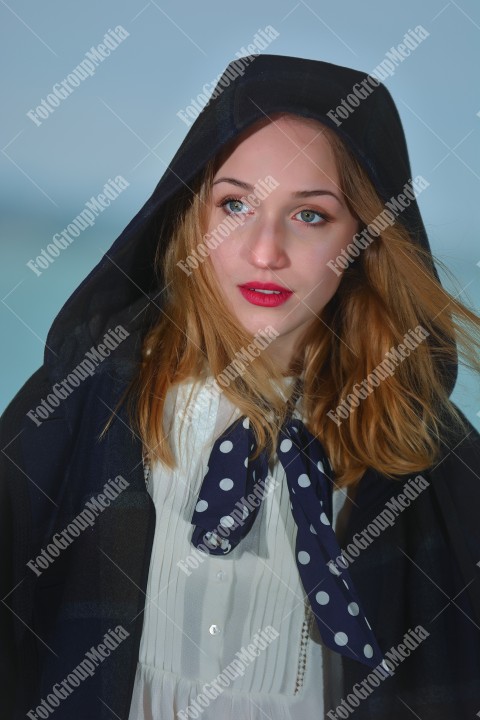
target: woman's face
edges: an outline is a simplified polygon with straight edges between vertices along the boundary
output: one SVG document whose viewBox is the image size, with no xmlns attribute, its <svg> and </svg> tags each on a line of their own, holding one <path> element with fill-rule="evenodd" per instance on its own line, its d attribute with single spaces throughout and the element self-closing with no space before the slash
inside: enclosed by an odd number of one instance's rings
<svg viewBox="0 0 480 720">
<path fill-rule="evenodd" d="M 334 155 L 320 123 L 309 121 L 291 115 L 250 130 L 222 162 L 214 177 L 208 229 L 220 243 L 209 251 L 218 282 L 232 311 L 242 325 L 253 334 L 270 325 L 280 334 L 266 350 L 286 369 L 301 337 L 336 292 L 341 277 L 326 264 L 336 258 L 351 241 L 358 228 L 357 220 L 352 216 L 341 193 Z M 216 230 L 228 216 L 234 216 L 233 229 L 224 237 Z M 281 292 L 259 293 L 268 283 Z M 257 188 L 252 202 L 245 198 L 253 192 L 255 183 Z M 274 181 L 263 182 L 268 175 Z M 271 191 L 268 186 L 277 186 Z"/>
</svg>

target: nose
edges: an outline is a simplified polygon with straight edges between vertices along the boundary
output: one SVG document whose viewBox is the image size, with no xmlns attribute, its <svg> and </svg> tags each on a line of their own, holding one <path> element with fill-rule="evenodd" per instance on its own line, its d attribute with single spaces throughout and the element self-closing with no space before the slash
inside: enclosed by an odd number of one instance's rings
<svg viewBox="0 0 480 720">
<path fill-rule="evenodd" d="M 279 269 L 285 267 L 288 263 L 288 257 L 286 249 L 286 231 L 281 221 L 274 218 L 264 218 L 250 227 L 246 242 L 249 262 L 255 267 Z"/>
</svg>

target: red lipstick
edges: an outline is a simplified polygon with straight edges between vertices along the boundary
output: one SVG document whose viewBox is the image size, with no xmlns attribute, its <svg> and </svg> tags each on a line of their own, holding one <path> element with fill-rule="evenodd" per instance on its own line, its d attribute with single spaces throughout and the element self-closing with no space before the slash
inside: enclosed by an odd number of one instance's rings
<svg viewBox="0 0 480 720">
<path fill-rule="evenodd" d="M 259 306 L 270 307 L 276 307 L 286 302 L 293 293 L 286 288 L 277 284 L 254 281 L 250 281 L 239 286 L 240 291 L 245 299 L 252 304 Z"/>
</svg>

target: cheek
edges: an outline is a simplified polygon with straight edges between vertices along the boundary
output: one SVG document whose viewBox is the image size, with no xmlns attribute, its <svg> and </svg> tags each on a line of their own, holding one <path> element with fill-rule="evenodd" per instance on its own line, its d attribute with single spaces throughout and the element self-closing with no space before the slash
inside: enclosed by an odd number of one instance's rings
<svg viewBox="0 0 480 720">
<path fill-rule="evenodd" d="M 339 232 L 327 238 L 325 243 L 320 243 L 307 260 L 312 264 L 307 267 L 315 267 L 319 269 L 317 274 L 320 276 L 320 280 L 336 289 L 335 280 L 337 287 L 343 272 L 339 275 L 338 270 L 338 266 L 334 264 L 338 256 L 351 244 L 354 237 L 358 230 L 358 223 L 352 219 L 352 223 L 348 225 Z"/>
<path fill-rule="evenodd" d="M 209 261 L 214 272 L 218 279 L 221 281 L 228 269 L 229 265 L 228 258 L 222 250 L 222 244 L 213 249 L 209 249 L 209 258 L 206 260 Z"/>
<path fill-rule="evenodd" d="M 322 307 L 329 302 L 336 292 L 340 283 L 341 277 L 337 276 L 328 268 L 324 268 L 323 272 L 319 274 L 314 278 L 313 283 L 314 289 L 312 293 L 312 296 Z"/>
<path fill-rule="evenodd" d="M 212 246 L 209 250 L 209 254 L 212 265 L 217 272 L 229 272 L 237 270 L 242 257 L 242 250 L 245 246 L 245 235 L 242 235 L 242 228 L 234 228 L 225 234 L 217 233 L 212 238 Z"/>
<path fill-rule="evenodd" d="M 343 273 L 339 275 L 337 270 L 328 265 L 329 262 L 334 261 L 337 255 L 337 247 L 333 248 L 331 245 L 327 248 L 323 248 L 303 258 L 303 266 L 308 274 L 307 288 L 305 294 L 310 293 L 306 300 L 309 304 L 313 303 L 317 306 L 322 307 L 328 303 L 338 289 Z M 341 252 L 343 245 L 338 244 L 338 252 Z"/>
</svg>

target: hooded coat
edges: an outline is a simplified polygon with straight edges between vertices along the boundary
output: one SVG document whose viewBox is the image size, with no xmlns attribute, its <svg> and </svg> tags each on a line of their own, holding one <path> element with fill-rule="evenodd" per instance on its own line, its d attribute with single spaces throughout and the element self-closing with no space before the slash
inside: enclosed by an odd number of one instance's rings
<svg viewBox="0 0 480 720">
<path fill-rule="evenodd" d="M 153 314 L 162 308 L 162 290 L 152 268 L 161 224 L 176 197 L 188 194 L 191 181 L 223 146 L 264 115 L 283 110 L 319 120 L 337 132 L 361 162 L 383 201 L 399 196 L 411 175 L 406 143 L 397 110 L 385 86 L 362 72 L 318 61 L 273 55 L 243 57 L 228 65 L 209 102 L 194 123 L 152 195 L 60 311 L 48 333 L 43 366 L 24 384 L 3 415 L 1 429 L 1 646 L 2 718 L 53 717 L 60 720 L 128 718 L 141 635 L 149 564 L 155 528 L 155 508 L 145 486 L 141 442 L 130 430 L 126 407 L 122 405 L 103 441 L 97 438 L 138 366 L 142 340 Z M 442 438 L 442 454 L 435 466 L 422 472 L 421 491 L 412 493 L 412 481 L 388 479 L 370 468 L 360 479 L 343 546 L 357 547 L 357 556 L 349 569 L 382 651 L 390 653 L 395 672 L 385 680 L 372 679 L 364 665 L 342 657 L 345 692 L 343 707 L 332 708 L 326 716 L 378 720 L 418 717 L 424 720 L 458 720 L 476 717 L 480 709 L 480 535 L 478 517 L 480 494 L 480 437 L 469 423 L 467 433 Z M 416 242 L 429 250 L 429 243 L 415 199 L 398 216 Z M 375 540 L 364 532 L 386 507 L 394 517 Z M 62 531 L 81 515 L 85 529 L 66 541 Z M 453 389 L 457 367 L 437 366 L 449 390 Z M 83 682 L 71 672 L 82 666 Z"/>
</svg>

